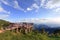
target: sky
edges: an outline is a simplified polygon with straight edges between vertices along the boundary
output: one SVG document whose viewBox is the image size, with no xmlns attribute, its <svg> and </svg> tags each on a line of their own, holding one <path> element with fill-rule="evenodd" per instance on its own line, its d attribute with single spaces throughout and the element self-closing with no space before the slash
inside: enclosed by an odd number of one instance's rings
<svg viewBox="0 0 60 40">
<path fill-rule="evenodd" d="M 0 19 L 6 20 L 12 22 L 51 22 L 60 23 L 60 0 L 0 0 Z"/>
</svg>

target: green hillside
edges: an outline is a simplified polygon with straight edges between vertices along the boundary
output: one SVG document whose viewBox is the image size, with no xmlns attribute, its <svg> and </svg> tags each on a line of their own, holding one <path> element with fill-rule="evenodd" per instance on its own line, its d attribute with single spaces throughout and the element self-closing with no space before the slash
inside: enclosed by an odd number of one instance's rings
<svg viewBox="0 0 60 40">
<path fill-rule="evenodd" d="M 40 32 L 36 30 L 34 32 L 32 29 L 32 32 L 25 34 L 21 32 L 16 33 L 18 32 L 14 32 L 14 30 L 10 31 L 6 31 L 2 33 L 0 33 L 0 40 L 60 40 L 60 34 L 59 33 L 55 35 L 56 34 L 50 34 L 49 36 L 48 32 L 44 32 L 46 31 L 42 29 L 43 31 Z M 8 26 L 10 22 L 4 20 L 0 20 L 0 29 Z M 43 33 L 42 34 L 42 32 L 43 32 Z"/>
<path fill-rule="evenodd" d="M 0 18 L 0 30 L 2 26 L 3 28 L 8 26 L 9 24 L 9 22 L 4 20 L 1 20 Z"/>
</svg>

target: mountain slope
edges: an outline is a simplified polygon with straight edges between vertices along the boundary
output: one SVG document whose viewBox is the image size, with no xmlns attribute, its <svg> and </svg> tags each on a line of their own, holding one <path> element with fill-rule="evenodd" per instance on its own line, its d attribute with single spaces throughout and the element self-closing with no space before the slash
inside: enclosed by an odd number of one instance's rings
<svg viewBox="0 0 60 40">
<path fill-rule="evenodd" d="M 3 27 L 7 27 L 8 26 L 10 22 L 3 20 L 0 19 L 0 28 Z"/>
</svg>

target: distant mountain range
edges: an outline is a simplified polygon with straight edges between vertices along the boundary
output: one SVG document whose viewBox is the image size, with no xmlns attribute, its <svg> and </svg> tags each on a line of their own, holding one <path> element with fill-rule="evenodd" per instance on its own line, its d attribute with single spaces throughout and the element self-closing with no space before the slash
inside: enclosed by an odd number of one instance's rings
<svg viewBox="0 0 60 40">
<path fill-rule="evenodd" d="M 43 24 L 34 24 L 34 29 L 40 31 L 43 27 L 45 30 L 46 31 L 50 33 L 54 32 L 56 30 L 60 29 L 60 26 L 56 25 L 55 27 L 55 25 L 51 25 Z M 52 28 L 52 26 L 53 26 L 53 27 Z"/>
</svg>

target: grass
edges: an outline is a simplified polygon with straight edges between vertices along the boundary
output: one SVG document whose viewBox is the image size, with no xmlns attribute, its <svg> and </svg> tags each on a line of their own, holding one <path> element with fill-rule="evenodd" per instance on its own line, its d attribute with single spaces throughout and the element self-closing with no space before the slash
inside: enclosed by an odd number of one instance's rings
<svg viewBox="0 0 60 40">
<path fill-rule="evenodd" d="M 0 33 L 0 40 L 60 40 L 60 35 L 56 36 L 55 35 L 51 36 L 48 36 L 48 33 L 40 33 L 37 31 L 35 31 L 25 34 L 18 32 L 20 33 L 10 32 L 12 31 L 7 31 L 3 33 Z M 10 24 L 10 23 L 4 20 L 0 20 L 0 29 L 4 28 Z M 44 32 L 44 29 L 41 30 Z M 3 25 L 2 26 L 2 24 L 3 24 Z M 13 31 L 14 31 L 14 30 L 13 29 Z"/>
<path fill-rule="evenodd" d="M 48 35 L 39 33 L 32 32 L 27 34 L 19 33 L 21 32 L 18 33 L 7 31 L 5 33 L 1 33 L 0 36 L 0 40 L 60 40 L 60 38 L 54 37 L 48 37 Z"/>
</svg>

